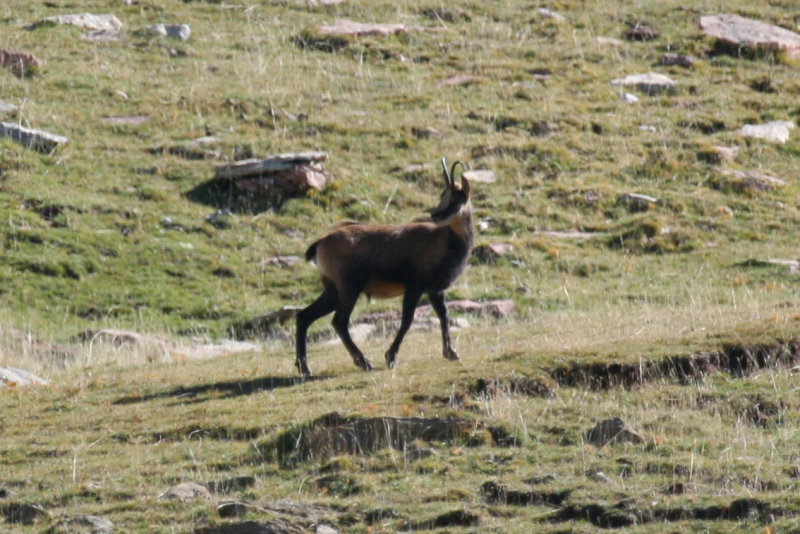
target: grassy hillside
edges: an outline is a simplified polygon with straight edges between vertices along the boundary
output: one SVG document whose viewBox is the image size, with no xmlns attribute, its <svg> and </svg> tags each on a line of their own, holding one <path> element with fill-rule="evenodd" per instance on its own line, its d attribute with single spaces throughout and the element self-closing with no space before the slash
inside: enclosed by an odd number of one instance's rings
<svg viewBox="0 0 800 534">
<path fill-rule="evenodd" d="M 11 530 L 67 530 L 60 518 L 96 514 L 112 520 L 120 531 L 189 531 L 233 521 L 282 522 L 300 530 L 324 523 L 343 531 L 447 530 L 498 531 L 586 531 L 614 525 L 647 532 L 788 530 L 797 518 L 797 402 L 793 400 L 798 274 L 768 259 L 796 259 L 798 130 L 784 145 L 741 136 L 742 125 L 798 119 L 798 63 L 780 54 L 726 49 L 699 35 L 698 16 L 729 12 L 796 29 L 796 11 L 791 3 L 700 2 L 463 2 L 449 7 L 433 1 L 370 2 L 354 0 L 326 8 L 295 0 L 242 4 L 210 2 L 7 2 L 0 5 L 0 48 L 36 54 L 44 65 L 22 77 L 0 69 L 0 100 L 18 106 L 1 119 L 69 137 L 69 142 L 46 155 L 0 138 L 0 338 L 0 364 L 35 370 L 51 379 L 52 386 L 0 389 L 0 508 Z M 463 363 L 441 362 L 436 333 L 413 333 L 401 349 L 399 370 L 383 370 L 384 340 L 364 346 L 379 371 L 358 373 L 340 345 L 311 345 L 310 362 L 322 379 L 297 383 L 290 343 L 266 343 L 261 353 L 199 361 L 152 349 L 92 345 L 75 341 L 78 332 L 110 326 L 174 339 L 225 339 L 231 325 L 283 306 L 308 304 L 318 292 L 316 270 L 303 262 L 284 268 L 263 261 L 275 255 L 296 255 L 336 221 L 406 222 L 434 205 L 439 191 L 438 161 L 443 155 L 495 173 L 497 182 L 474 185 L 478 244 L 511 243 L 513 252 L 488 265 L 475 258 L 450 294 L 451 298 L 513 298 L 517 308 L 508 320 L 475 319 L 456 339 Z M 324 192 L 248 206 L 212 186 L 215 166 L 239 159 L 306 150 L 324 150 L 335 184 Z M 469 428 L 438 439 L 412 439 L 399 450 L 290 454 L 284 444 L 315 433 L 313 421 L 335 410 L 345 417 L 458 417 Z M 124 23 L 119 41 L 89 42 L 77 27 L 33 23 L 49 16 L 77 12 L 113 13 Z M 339 19 L 405 24 L 415 29 L 397 36 L 321 39 L 319 27 Z M 242 488 L 185 503 L 158 497 L 178 481 L 215 482 L 253 476 Z M 626 101 L 611 80 L 654 70 L 675 79 L 676 89 Z M 584 434 L 600 419 L 619 416 L 642 435 L 642 443 L 592 447 Z M 144 28 L 158 22 L 191 25 L 187 42 L 150 35 Z M 31 527 L 11 521 L 22 504 L 41 504 L 50 515 Z M 764 189 L 724 170 L 765 172 L 787 184 Z M 239 499 L 252 503 L 242 519 L 221 518 L 215 504 Z M 639 42 L 622 36 L 639 23 L 657 28 L 659 37 Z M 273 505 L 286 498 L 320 508 L 303 516 Z M 665 53 L 692 55 L 692 67 L 661 65 Z M 398 301 L 361 303 L 355 313 L 399 308 Z M 739 148 L 731 162 L 719 157 L 714 146 Z M 206 220 L 220 208 L 233 211 L 218 225 Z M 190 142 L 210 134 L 215 142 L 199 150 Z M 654 202 L 628 202 L 631 192 L 656 198 Z"/>
</svg>

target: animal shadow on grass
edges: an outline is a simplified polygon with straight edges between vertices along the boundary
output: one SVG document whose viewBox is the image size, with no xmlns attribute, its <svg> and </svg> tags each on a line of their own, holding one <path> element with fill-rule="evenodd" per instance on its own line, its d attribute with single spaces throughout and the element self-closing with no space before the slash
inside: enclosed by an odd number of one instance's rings
<svg viewBox="0 0 800 534">
<path fill-rule="evenodd" d="M 298 377 L 279 377 L 269 376 L 246 380 L 223 381 L 207 384 L 200 384 L 186 387 L 182 386 L 166 391 L 144 395 L 138 395 L 134 394 L 123 397 L 114 401 L 114 405 L 124 405 L 161 399 L 172 398 L 179 404 L 204 402 L 215 399 L 225 399 L 248 395 L 262 391 L 268 391 L 302 384 L 310 380 L 322 380 L 329 377 L 321 376 L 305 379 Z"/>
<path fill-rule="evenodd" d="M 191 190 L 186 192 L 185 196 L 188 200 L 218 209 L 228 208 L 232 213 L 245 214 L 252 214 L 270 210 L 279 211 L 288 197 L 277 193 L 272 196 L 242 190 L 236 187 L 232 180 L 214 178 L 197 186 Z"/>
</svg>

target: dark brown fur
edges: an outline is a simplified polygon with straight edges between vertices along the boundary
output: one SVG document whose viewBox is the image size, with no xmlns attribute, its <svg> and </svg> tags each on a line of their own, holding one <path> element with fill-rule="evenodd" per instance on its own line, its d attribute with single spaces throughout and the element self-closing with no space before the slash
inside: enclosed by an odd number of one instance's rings
<svg viewBox="0 0 800 534">
<path fill-rule="evenodd" d="M 413 319 L 414 311 L 422 295 L 428 294 L 432 306 L 441 322 L 444 357 L 453 360 L 460 359 L 450 341 L 444 292 L 463 271 L 473 243 L 473 236 L 469 184 L 462 176 L 460 185 L 451 178 L 458 161 L 449 173 L 443 159 L 443 173 L 446 184 L 439 206 L 431 212 L 432 221 L 416 222 L 403 225 L 370 225 L 353 223 L 340 226 L 310 246 L 306 253 L 306 259 L 317 263 L 324 291 L 314 302 L 297 314 L 297 368 L 304 377 L 312 375 L 307 361 L 306 338 L 308 327 L 318 318 L 334 311 L 333 326 L 356 364 L 364 370 L 371 370 L 372 366 L 350 337 L 348 327 L 350 315 L 359 295 L 364 292 L 369 298 L 390 298 L 403 295 L 403 311 L 400 329 L 385 356 L 389 367 L 395 366 L 397 351 Z"/>
</svg>

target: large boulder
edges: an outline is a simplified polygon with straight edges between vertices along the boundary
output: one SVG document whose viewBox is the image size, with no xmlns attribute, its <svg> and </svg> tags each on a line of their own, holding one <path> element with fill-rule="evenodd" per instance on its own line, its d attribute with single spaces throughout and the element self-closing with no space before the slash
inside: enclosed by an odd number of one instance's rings
<svg viewBox="0 0 800 534">
<path fill-rule="evenodd" d="M 715 38 L 721 42 L 730 46 L 751 48 L 784 53 L 790 58 L 800 58 L 800 35 L 794 32 L 778 26 L 731 14 L 702 16 L 699 20 L 699 26 L 704 36 Z"/>
</svg>

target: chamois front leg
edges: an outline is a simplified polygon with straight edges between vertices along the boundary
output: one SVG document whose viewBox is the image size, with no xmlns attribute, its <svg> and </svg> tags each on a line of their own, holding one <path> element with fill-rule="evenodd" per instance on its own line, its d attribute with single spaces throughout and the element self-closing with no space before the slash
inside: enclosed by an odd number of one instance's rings
<svg viewBox="0 0 800 534">
<path fill-rule="evenodd" d="M 348 329 L 350 316 L 358 298 L 358 292 L 354 291 L 348 291 L 346 292 L 340 292 L 339 299 L 333 319 L 332 323 L 334 328 L 357 366 L 366 371 L 372 371 L 373 367 L 354 342 L 351 337 Z"/>
<path fill-rule="evenodd" d="M 331 285 L 326 285 L 324 292 L 310 305 L 299 312 L 296 317 L 296 360 L 295 364 L 301 375 L 305 378 L 309 378 L 312 374 L 308 363 L 306 341 L 308 328 L 314 321 L 325 315 L 335 310 L 337 300 L 335 288 Z"/>
<path fill-rule="evenodd" d="M 432 306 L 440 321 L 443 345 L 443 354 L 446 359 L 451 360 L 459 360 L 460 358 L 455 349 L 453 348 L 449 334 L 449 324 L 448 313 L 444 297 L 444 293 L 430 293 L 429 298 Z"/>
<path fill-rule="evenodd" d="M 397 353 L 405 335 L 413 322 L 416 308 L 422 294 L 421 291 L 411 288 L 407 288 L 403 298 L 401 324 L 394 340 L 385 355 L 385 359 L 388 367 L 392 368 L 396 366 Z"/>
</svg>

